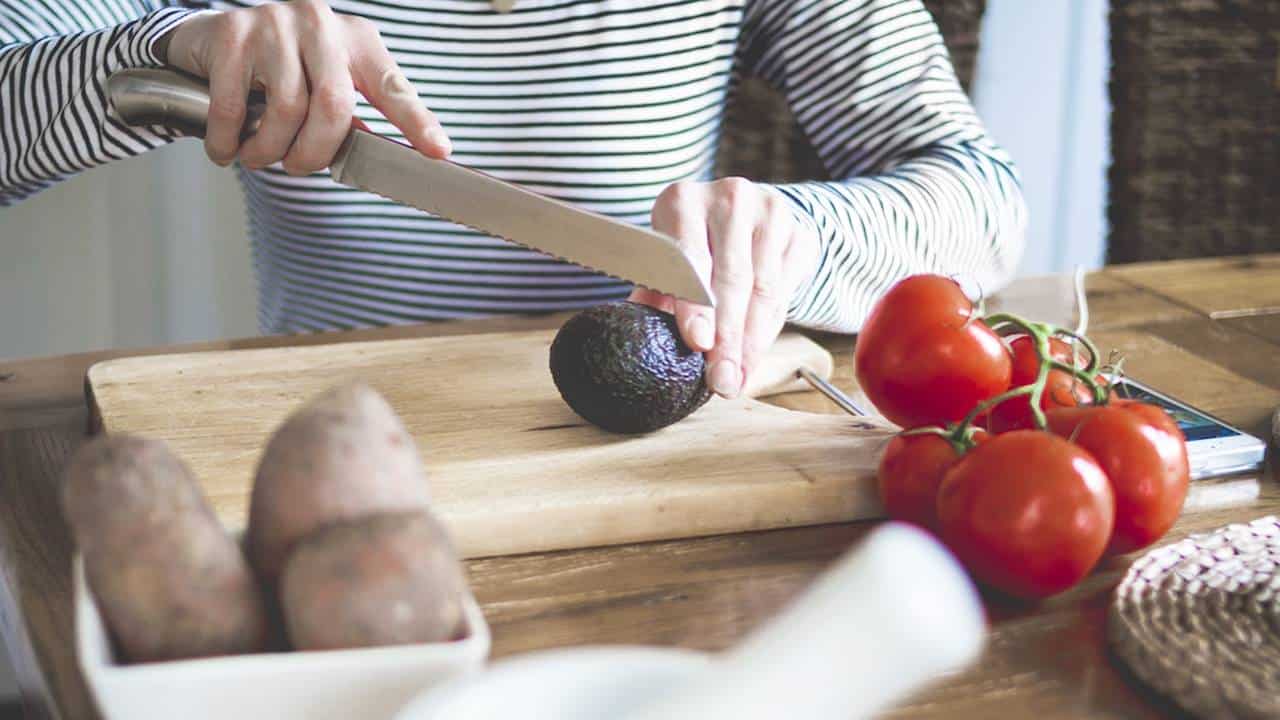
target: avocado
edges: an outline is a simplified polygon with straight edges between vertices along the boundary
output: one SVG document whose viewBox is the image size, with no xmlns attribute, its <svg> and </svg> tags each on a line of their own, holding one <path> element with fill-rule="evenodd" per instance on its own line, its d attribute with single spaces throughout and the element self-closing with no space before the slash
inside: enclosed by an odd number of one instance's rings
<svg viewBox="0 0 1280 720">
<path fill-rule="evenodd" d="M 619 302 L 592 307 L 574 316 L 562 326 L 550 348 L 550 369 L 554 381 L 565 402 L 582 418 L 608 431 L 630 434 L 650 432 L 679 421 L 703 405 L 711 396 L 704 379 L 705 358 L 682 342 L 674 316 L 646 305 L 629 302 Z"/>
</svg>

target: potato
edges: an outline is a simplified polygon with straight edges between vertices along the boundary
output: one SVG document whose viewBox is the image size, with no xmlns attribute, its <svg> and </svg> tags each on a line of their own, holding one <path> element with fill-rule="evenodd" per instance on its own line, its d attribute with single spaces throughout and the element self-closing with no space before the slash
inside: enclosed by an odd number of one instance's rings
<svg viewBox="0 0 1280 720">
<path fill-rule="evenodd" d="M 261 651 L 266 644 L 267 626 L 263 599 L 253 574 L 237 543 L 227 534 L 204 499 L 187 466 L 160 441 L 127 436 L 103 436 L 84 445 L 69 464 L 62 492 L 63 510 L 83 558 L 88 583 L 124 658 L 135 663 Z"/>
<path fill-rule="evenodd" d="M 348 383 L 325 392 L 292 414 L 271 438 L 259 463 L 251 500 L 247 539 L 250 561 L 265 584 L 273 589 L 291 547 L 301 538 L 325 525 L 377 512 L 424 510 L 429 502 L 428 484 L 415 443 L 384 398 L 364 383 Z"/>
<path fill-rule="evenodd" d="M 447 641 L 459 638 L 464 631 L 463 600 L 466 587 L 465 575 L 449 537 L 437 520 L 427 512 L 377 514 L 324 528 L 299 542 L 284 568 L 280 586 L 280 598 L 290 642 L 298 650 L 319 650 Z"/>
</svg>

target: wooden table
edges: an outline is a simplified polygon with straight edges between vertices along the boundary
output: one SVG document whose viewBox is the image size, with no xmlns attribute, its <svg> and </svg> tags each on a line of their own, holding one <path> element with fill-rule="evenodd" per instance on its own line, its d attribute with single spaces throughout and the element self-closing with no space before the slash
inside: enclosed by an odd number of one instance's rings
<svg viewBox="0 0 1280 720">
<path fill-rule="evenodd" d="M 766 618 L 872 527 L 869 522 L 690 540 L 480 560 L 469 563 L 472 584 L 494 631 L 494 658 L 533 649 L 585 643 L 650 643 L 712 650 L 725 647 Z M 69 573 L 70 542 L 55 500 L 60 469 L 84 437 L 87 420 L 82 388 L 85 371 L 94 361 L 135 352 L 92 353 L 0 364 L 0 626 L 31 716 L 97 717 L 74 659 Z M 1108 268 L 1089 277 L 1092 335 L 1103 347 L 1123 349 L 1129 374 L 1165 389 L 1258 435 L 1267 434 L 1270 414 L 1280 405 L 1280 256 L 1276 255 Z M 1034 607 L 987 602 L 992 624 L 988 650 L 975 668 L 944 681 L 895 711 L 894 717 L 1146 718 L 1167 715 L 1171 708 L 1127 678 L 1106 653 L 1103 620 L 1110 593 L 1131 557 L 1111 560 L 1080 587 Z M 199 346 L 225 348 L 476 332 L 557 325 L 562 316 L 392 328 L 304 337 L 274 337 Z M 1273 470 L 1267 470 L 1260 498 L 1241 506 L 1186 514 L 1168 538 L 1280 511 Z M 1043 307 L 1061 314 L 1058 297 L 1045 295 L 1054 284 L 1024 280 L 1000 295 L 999 301 L 1015 307 Z M 818 336 L 837 355 L 838 385 L 853 389 L 850 338 Z M 836 412 L 823 398 L 807 392 L 778 399 L 779 405 L 820 412 Z"/>
</svg>

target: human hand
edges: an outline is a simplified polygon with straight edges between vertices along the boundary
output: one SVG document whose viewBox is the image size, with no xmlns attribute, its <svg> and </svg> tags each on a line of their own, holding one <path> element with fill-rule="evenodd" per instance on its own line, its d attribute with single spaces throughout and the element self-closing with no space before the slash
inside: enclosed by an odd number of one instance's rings
<svg viewBox="0 0 1280 720">
<path fill-rule="evenodd" d="M 206 153 L 213 162 L 225 166 L 238 157 L 242 165 L 253 170 L 280 161 L 290 174 L 303 175 L 328 167 L 352 125 L 356 90 L 369 100 L 421 153 L 442 159 L 451 152 L 450 140 L 431 112 L 424 105 L 384 45 L 374 24 L 366 19 L 336 14 L 321 0 L 296 0 L 194 16 L 166 36 L 168 65 L 209 79 L 211 100 L 205 142 Z M 240 137 L 250 89 L 264 89 L 268 105 L 257 133 L 242 143 Z"/>
<path fill-rule="evenodd" d="M 715 294 L 715 310 L 638 287 L 629 298 L 675 314 L 683 338 L 690 347 L 706 353 L 708 386 L 723 397 L 735 397 L 783 327 L 790 301 L 796 289 L 815 272 L 819 254 L 818 240 L 812 227 L 797 221 L 788 200 L 776 189 L 741 178 L 727 178 L 708 183 L 682 182 L 667 187 L 656 199 L 651 215 L 652 229 L 673 236 Z"/>
</svg>

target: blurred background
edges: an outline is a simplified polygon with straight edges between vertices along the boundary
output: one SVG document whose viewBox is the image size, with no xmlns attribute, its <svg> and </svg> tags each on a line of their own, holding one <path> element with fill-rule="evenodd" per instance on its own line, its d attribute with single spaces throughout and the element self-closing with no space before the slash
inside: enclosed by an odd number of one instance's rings
<svg viewBox="0 0 1280 720">
<path fill-rule="evenodd" d="M 149 154 L 84 173 L 15 206 L 0 209 L 0 297 L 0 359 L 256 335 L 256 290 L 241 193 L 234 172 L 208 163 L 197 140 L 185 140 Z M 1108 141 L 1106 0 L 989 0 L 986 4 L 971 92 L 985 122 L 1020 165 L 1031 214 L 1027 250 L 1019 272 L 1030 275 L 1099 265 L 1103 259 Z"/>
</svg>

